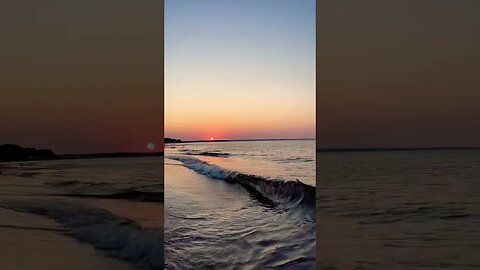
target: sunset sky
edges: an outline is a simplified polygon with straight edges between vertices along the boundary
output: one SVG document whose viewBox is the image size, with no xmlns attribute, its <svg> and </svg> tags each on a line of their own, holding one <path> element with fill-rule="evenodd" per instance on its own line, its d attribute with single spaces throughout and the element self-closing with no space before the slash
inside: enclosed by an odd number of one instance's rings
<svg viewBox="0 0 480 270">
<path fill-rule="evenodd" d="M 315 36 L 315 0 L 165 0 L 165 65 L 162 60 L 162 1 L 152 0 L 139 1 L 123 0 L 42 1 L 24 0 L 19 1 L 0 1 L 0 144 L 11 143 L 40 148 L 49 148 L 58 153 L 74 153 L 146 151 L 148 143 L 155 143 L 155 150 L 162 150 L 163 126 L 163 86 L 165 86 L 165 136 L 187 140 L 205 139 L 316 138 L 318 147 L 391 147 L 480 146 L 480 52 L 480 0 L 427 0 L 415 1 L 355 0 L 319 0 L 319 27 Z M 316 42 L 318 64 L 317 92 L 315 93 L 315 50 Z"/>
<path fill-rule="evenodd" d="M 317 147 L 417 147 L 440 146 L 480 146 L 480 0 L 427 0 L 415 1 L 357 0 L 319 0 L 318 12 L 319 25 L 317 38 L 318 48 L 317 132 Z"/>
<path fill-rule="evenodd" d="M 79 1 L 36 0 L 0 1 L 0 73 L 0 144 L 11 143 L 40 148 L 49 148 L 58 153 L 77 153 L 139 151 L 147 151 L 148 142 L 156 143 L 155 151 L 163 150 L 163 110 L 162 9 L 162 1 L 152 0 L 139 1 L 123 0 L 83 0 Z"/>
<path fill-rule="evenodd" d="M 165 0 L 165 136 L 187 140 L 202 139 L 241 139 L 272 138 L 315 138 L 315 0 L 247 0 L 241 1 L 207 0 L 201 1 Z"/>
</svg>

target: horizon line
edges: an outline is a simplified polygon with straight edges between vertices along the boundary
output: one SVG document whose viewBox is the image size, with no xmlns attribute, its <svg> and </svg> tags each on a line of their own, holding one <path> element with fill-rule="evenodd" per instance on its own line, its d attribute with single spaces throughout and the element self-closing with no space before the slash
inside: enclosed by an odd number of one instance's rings
<svg viewBox="0 0 480 270">
<path fill-rule="evenodd" d="M 207 139 L 189 140 L 184 140 L 180 139 L 181 141 L 185 143 L 198 142 L 230 142 L 249 141 L 278 141 L 297 140 L 316 140 L 316 138 L 268 138 L 264 139 L 260 138 L 258 139 L 255 138 L 251 139 L 217 139 L 211 140 Z"/>
</svg>

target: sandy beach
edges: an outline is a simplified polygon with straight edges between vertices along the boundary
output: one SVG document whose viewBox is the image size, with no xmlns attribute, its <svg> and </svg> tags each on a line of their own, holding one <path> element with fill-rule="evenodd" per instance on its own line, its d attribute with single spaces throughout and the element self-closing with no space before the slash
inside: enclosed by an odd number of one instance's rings
<svg viewBox="0 0 480 270">
<path fill-rule="evenodd" d="M 123 262 L 104 256 L 92 246 L 79 242 L 67 236 L 68 231 L 60 225 L 49 219 L 38 216 L 0 208 L 0 253 L 2 254 L 1 267 L 3 269 L 15 270 L 44 269 L 101 270 L 111 269 L 126 270 L 133 270 L 135 268 Z"/>
<path fill-rule="evenodd" d="M 1 169 L 0 180 L 0 253 L 2 257 L 0 269 L 76 269 L 81 270 L 120 269 L 161 269 L 163 264 L 163 182 L 160 177 L 162 160 L 154 158 L 67 160 L 16 163 L 4 163 Z"/>
</svg>

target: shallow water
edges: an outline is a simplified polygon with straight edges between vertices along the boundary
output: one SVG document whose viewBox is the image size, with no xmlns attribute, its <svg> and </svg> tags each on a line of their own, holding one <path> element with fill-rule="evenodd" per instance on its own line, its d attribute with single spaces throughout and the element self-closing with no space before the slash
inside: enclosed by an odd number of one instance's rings
<svg viewBox="0 0 480 270">
<path fill-rule="evenodd" d="M 65 228 L 69 236 L 94 246 L 106 255 L 123 260 L 141 269 L 163 269 L 163 201 L 162 158 L 150 158 L 81 159 L 11 163 L 2 163 L 0 178 L 0 207 L 32 214 L 41 215 L 54 220 Z"/>
<path fill-rule="evenodd" d="M 165 227 L 166 269 L 315 269 L 315 209 L 314 205 L 315 187 L 290 180 L 301 179 L 307 183 L 314 171 L 309 171 L 314 160 L 309 159 L 302 162 L 293 158 L 289 161 L 286 153 L 293 144 L 289 142 L 232 142 L 232 146 L 227 143 L 182 144 L 166 149 L 165 168 Z M 298 168 L 294 171 L 272 173 L 272 168 Z M 313 150 L 315 142 L 310 141 Z M 266 150 L 272 148 L 271 154 Z M 285 151 L 280 150 L 284 145 Z"/>
<path fill-rule="evenodd" d="M 186 143 L 170 145 L 166 145 L 166 153 L 171 155 L 175 154 L 179 154 L 196 158 L 219 166 L 226 169 L 239 172 L 267 177 L 282 180 L 293 180 L 297 179 L 307 184 L 314 186 L 316 182 L 315 173 L 315 140 L 284 140 L 282 141 L 243 141 L 221 142 L 191 143 Z"/>
<path fill-rule="evenodd" d="M 433 151 L 414 151 L 317 153 L 318 178 L 317 213 L 318 227 L 317 234 L 317 269 L 480 269 L 480 196 L 480 150 L 435 150 Z"/>
</svg>

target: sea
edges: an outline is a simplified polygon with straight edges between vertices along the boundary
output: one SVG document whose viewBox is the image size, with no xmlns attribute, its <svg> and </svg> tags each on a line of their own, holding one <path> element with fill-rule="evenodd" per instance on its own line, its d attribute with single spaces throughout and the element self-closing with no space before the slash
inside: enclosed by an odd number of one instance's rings
<svg viewBox="0 0 480 270">
<path fill-rule="evenodd" d="M 318 176 L 317 181 L 317 269 L 331 270 L 342 269 L 480 269 L 480 150 L 468 149 L 451 149 L 449 150 L 426 150 L 351 152 L 318 152 L 316 158 Z"/>
<path fill-rule="evenodd" d="M 270 141 L 248 141 L 206 142 L 166 144 L 165 152 L 165 269 L 315 269 L 316 245 L 315 182 L 315 140 L 272 140 Z"/>
<path fill-rule="evenodd" d="M 30 214 L 43 216 L 53 220 L 64 228 L 58 232 L 95 247 L 99 251 L 99 256 L 113 257 L 129 265 L 134 269 L 163 269 L 164 265 L 163 208 L 164 192 L 163 179 L 163 157 L 137 157 L 129 158 L 66 159 L 62 160 L 17 162 L 0 163 L 0 207 Z M 26 224 L 15 229 L 22 230 L 52 230 L 49 228 L 42 228 L 35 224 Z"/>
</svg>

